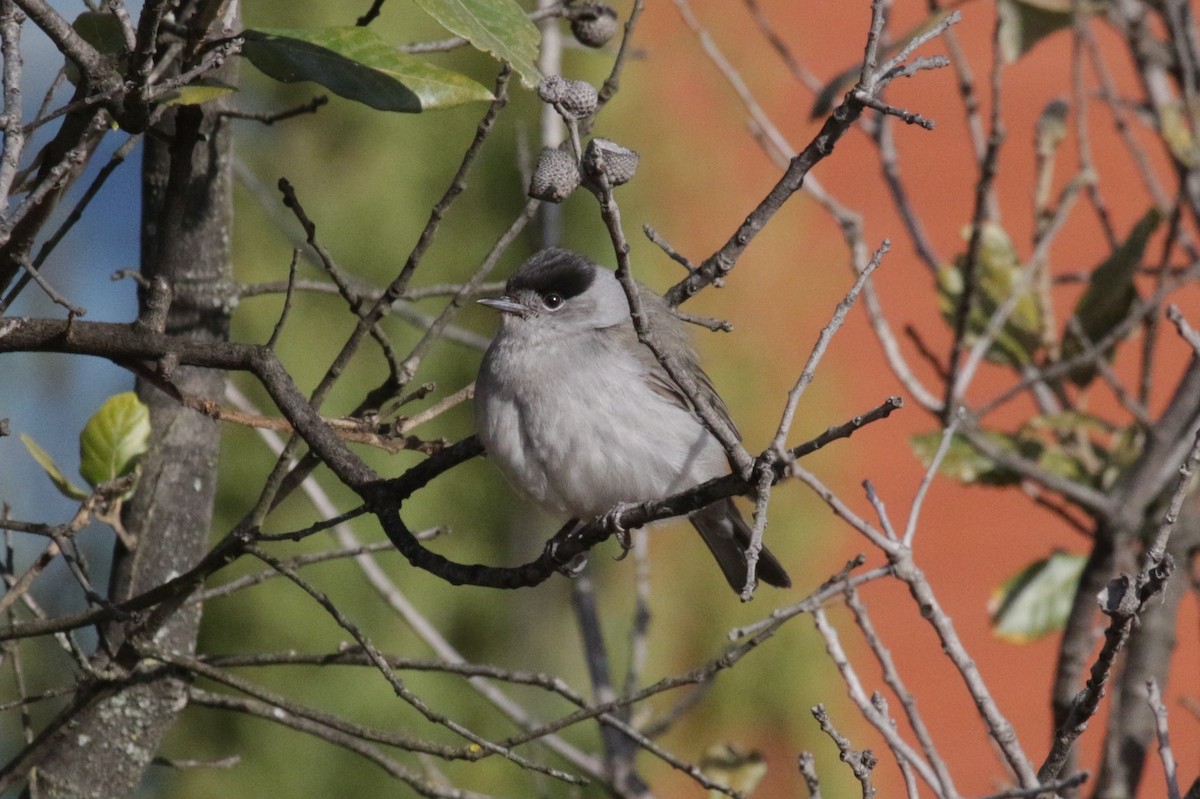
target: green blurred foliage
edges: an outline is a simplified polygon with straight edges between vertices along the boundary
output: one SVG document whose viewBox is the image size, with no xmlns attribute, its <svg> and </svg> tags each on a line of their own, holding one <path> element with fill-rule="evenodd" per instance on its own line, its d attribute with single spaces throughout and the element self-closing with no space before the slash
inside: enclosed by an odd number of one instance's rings
<svg viewBox="0 0 1200 799">
<path fill-rule="evenodd" d="M 239 282 L 283 281 L 301 231 L 274 188 L 282 176 L 292 183 L 322 243 L 351 278 L 380 287 L 395 275 L 459 164 L 485 106 L 474 104 L 430 114 L 389 114 L 334 97 L 320 111 L 268 127 L 239 120 L 234 143 L 242 179 L 236 185 L 235 270 Z M 233 769 L 154 770 L 141 795 L 159 797 L 408 795 L 408 791 L 361 757 L 263 720 L 192 707 L 168 737 L 163 756 L 202 760 L 241 756 Z M 579 692 L 591 695 L 566 579 L 557 578 L 535 589 L 511 592 L 452 586 L 410 566 L 393 550 L 377 557 L 406 596 L 467 660 L 560 676 Z M 778 740 L 772 767 L 785 769 L 816 729 L 807 714 L 819 644 L 799 621 L 709 688 L 699 708 L 661 742 L 684 758 L 697 759 L 713 744 L 729 742 L 743 748 Z M 693 668 L 723 651 L 727 629 L 759 618 L 769 609 L 763 601 L 744 607 L 728 592 L 690 528 L 678 523 L 651 530 L 653 602 L 645 683 Z M 525 202 L 519 153 L 537 151 L 539 102 L 514 82 L 511 100 L 416 276 L 414 287 L 467 279 Z M 441 477 L 404 507 L 409 528 L 448 527 L 430 547 L 458 561 L 514 565 L 534 558 L 558 524 L 521 503 L 489 464 L 479 459 Z M 204 653 L 329 652 L 352 640 L 313 600 L 285 579 L 277 578 L 208 603 L 198 649 Z M 368 725 L 459 745 L 459 738 L 421 719 L 372 668 L 299 666 L 239 669 L 239 674 L 300 703 Z M 307 567 L 303 574 L 385 653 L 412 658 L 434 657 L 351 562 L 340 561 Z M 341 347 L 354 322 L 343 302 L 328 295 L 298 293 L 277 350 L 303 391 L 311 390 Z M 250 510 L 274 460 L 257 433 L 231 424 L 225 428 L 215 536 L 224 535 Z M 591 564 L 618 688 L 624 678 L 634 604 L 633 560 L 615 562 L 615 544 L 594 551 Z M 783 556 L 801 588 L 790 597 L 771 595 L 772 608 L 818 580 L 802 575 L 806 563 L 820 563 L 832 543 L 815 534 L 814 501 L 796 490 L 777 492 L 770 545 Z M 435 711 L 497 740 L 517 730 L 460 678 L 404 671 L 405 683 Z M 436 768 L 462 786 L 507 795 L 569 795 L 565 786 L 493 758 L 478 764 L 436 762 Z M 338 4 L 247 2 L 244 24 L 257 27 L 341 25 L 366 9 Z M 481 353 L 444 341 L 424 361 L 414 383 L 436 382 L 435 394 L 406 410 L 417 411 L 472 381 Z M 270 112 L 305 102 L 323 91 L 313 84 L 275 84 L 244 64 L 234 102 L 239 109 Z M 562 207 L 564 243 L 612 263 L 611 248 L 591 197 L 578 193 Z M 384 376 L 384 359 L 368 344 L 322 408 L 330 417 L 345 413 Z M 755 350 L 744 375 L 713 373 L 733 406 L 777 410 L 762 394 L 775 357 Z M 413 7 L 389 3 L 372 27 L 386 41 L 444 39 L 444 32 Z M 266 341 L 280 314 L 282 296 L 246 297 L 235 311 L 233 336 L 240 341 Z M 430 59 L 493 87 L 498 65 L 484 54 L 464 48 Z M 304 528 L 319 516 L 299 492 L 268 517 L 269 533 Z M 563 73 L 600 84 L 611 64 L 611 54 L 568 50 Z M 536 688 L 503 687 L 537 717 L 550 720 L 573 710 L 569 704 Z M 459 439 L 473 432 L 469 403 L 417 431 L 425 438 Z M 631 239 L 655 201 L 636 181 L 619 196 Z M 420 332 L 395 317 L 383 325 L 401 358 L 416 343 Z M 362 453 L 382 475 L 398 475 L 421 456 Z M 539 232 L 532 227 L 499 265 L 498 280 L 539 245 Z M 269 551 L 282 558 L 333 547 L 328 533 L 301 542 L 273 545 Z M 354 498 L 322 469 L 314 475 L 341 510 L 354 507 Z M 456 322 L 477 333 L 488 335 L 495 321 L 481 309 L 468 307 Z M 595 724 L 584 724 L 562 733 L 569 742 L 594 750 L 599 742 Z M 213 578 L 214 586 L 267 567 L 245 557 Z M 680 275 L 665 259 L 644 280 L 661 289 Z M 638 120 L 604 114 L 598 134 L 634 129 Z M 236 385 L 264 409 L 271 405 L 254 382 L 238 375 Z M 364 541 L 382 541 L 382 532 L 369 520 L 355 520 L 353 527 Z M 646 703 L 656 715 L 667 712 L 684 694 L 676 691 Z M 670 774 L 665 764 L 643 755 L 639 761 L 652 781 Z M 540 761 L 563 764 L 537 743 L 520 751 Z M 725 340 L 701 335 L 701 349 L 717 353 Z M 389 755 L 418 771 L 418 758 L 389 749 Z M 301 263 L 300 278 L 323 277 L 313 263 Z M 420 307 L 436 315 L 443 301 L 427 300 Z M 747 420 L 748 434 L 772 427 Z M 623 92 L 636 93 L 639 85 L 627 80 Z"/>
</svg>

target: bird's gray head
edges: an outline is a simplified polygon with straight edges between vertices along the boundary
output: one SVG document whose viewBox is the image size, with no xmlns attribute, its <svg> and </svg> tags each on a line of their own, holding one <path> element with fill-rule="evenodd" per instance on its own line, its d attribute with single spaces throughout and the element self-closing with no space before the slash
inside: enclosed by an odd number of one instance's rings
<svg viewBox="0 0 1200 799">
<path fill-rule="evenodd" d="M 505 329 L 533 328 L 546 331 L 563 332 L 590 330 L 610 327 L 629 320 L 629 306 L 624 293 L 613 272 L 596 264 L 582 255 L 562 249 L 547 249 L 536 254 L 519 267 L 507 282 L 505 294 L 500 297 L 481 299 L 480 303 L 503 312 Z"/>
</svg>

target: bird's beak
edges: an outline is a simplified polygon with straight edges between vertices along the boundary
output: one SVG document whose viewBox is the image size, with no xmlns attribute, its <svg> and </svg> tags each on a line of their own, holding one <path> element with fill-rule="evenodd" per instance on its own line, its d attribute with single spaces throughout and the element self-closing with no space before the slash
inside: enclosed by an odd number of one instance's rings
<svg viewBox="0 0 1200 799">
<path fill-rule="evenodd" d="M 514 300 L 507 296 L 499 296 L 501 297 L 484 298 L 477 300 L 478 303 L 507 314 L 511 314 L 524 317 L 528 311 L 526 306 Z"/>
</svg>

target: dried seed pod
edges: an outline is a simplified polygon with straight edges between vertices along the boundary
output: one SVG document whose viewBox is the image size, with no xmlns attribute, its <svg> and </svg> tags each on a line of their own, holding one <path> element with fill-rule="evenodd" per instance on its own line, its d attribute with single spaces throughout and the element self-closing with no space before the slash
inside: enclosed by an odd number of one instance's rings
<svg viewBox="0 0 1200 799">
<path fill-rule="evenodd" d="M 572 7 L 568 11 L 573 35 L 583 45 L 595 48 L 602 47 L 615 36 L 619 28 L 617 13 L 612 7 L 603 4 L 586 2 Z"/>
<path fill-rule="evenodd" d="M 530 197 L 541 200 L 556 203 L 562 202 L 580 183 L 580 175 L 578 167 L 574 159 L 568 152 L 553 148 L 544 148 L 539 155 L 536 167 L 532 177 L 528 193 Z"/>
<path fill-rule="evenodd" d="M 542 78 L 538 85 L 537 90 L 539 96 L 544 102 L 553 104 L 561 102 L 563 96 L 567 87 L 567 82 L 561 75 L 549 75 Z"/>
<path fill-rule="evenodd" d="M 537 90 L 540 98 L 545 102 L 553 105 L 565 116 L 577 119 L 588 116 L 595 111 L 598 103 L 598 92 L 592 85 L 584 81 L 566 79 L 558 75 L 545 76 L 539 83 Z"/>
<path fill-rule="evenodd" d="M 599 177 L 602 173 L 607 177 L 609 185 L 615 187 L 623 184 L 632 178 L 636 171 L 640 159 L 636 152 L 609 140 L 596 138 L 589 142 L 584 154 L 583 165 L 591 187 L 599 184 Z"/>
<path fill-rule="evenodd" d="M 585 81 L 571 80 L 565 80 L 566 85 L 558 104 L 566 114 L 577 119 L 591 115 L 596 110 L 598 103 L 598 93 L 595 87 Z"/>
</svg>

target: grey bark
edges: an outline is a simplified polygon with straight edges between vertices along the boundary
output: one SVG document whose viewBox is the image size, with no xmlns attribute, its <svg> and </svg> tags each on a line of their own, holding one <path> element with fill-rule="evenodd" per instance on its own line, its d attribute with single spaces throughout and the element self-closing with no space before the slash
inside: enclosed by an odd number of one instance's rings
<svg viewBox="0 0 1200 799">
<path fill-rule="evenodd" d="M 1129 643 L 1120 675 L 1113 688 L 1110 718 L 1096 794 L 1099 799 L 1127 799 L 1136 795 L 1155 734 L 1155 719 L 1147 701 L 1146 681 L 1154 679 L 1165 693 L 1169 681 L 1171 656 L 1176 643 L 1177 612 L 1183 596 L 1190 590 L 1188 562 L 1200 547 L 1200 513 L 1192 510 L 1182 513 L 1169 541 L 1168 554 L 1180 565 L 1160 600 L 1154 602 L 1140 615 L 1140 623 Z M 1194 502 L 1184 507 L 1194 508 Z"/>
<path fill-rule="evenodd" d="M 232 205 L 230 131 L 213 106 L 181 107 L 167 114 L 145 141 L 143 168 L 142 274 L 149 280 L 162 279 L 174 298 L 165 319 L 166 332 L 198 339 L 227 339 L 230 310 L 225 300 L 229 278 Z M 138 658 L 138 635 L 152 636 L 156 647 L 186 653 L 193 652 L 200 621 L 200 607 L 184 604 L 158 625 L 140 631 L 130 626 L 139 620 L 118 621 L 103 630 L 108 655 L 116 665 L 131 672 L 133 679 L 114 688 L 84 688 L 71 715 L 42 744 L 30 785 L 37 795 L 55 797 L 122 797 L 135 792 L 163 737 L 185 705 L 185 684 L 175 675 L 149 667 Z M 219 434 L 215 422 L 178 404 L 145 380 L 138 380 L 137 393 L 150 408 L 153 435 L 135 494 L 122 516 L 137 545 L 128 551 L 118 543 L 109 596 L 118 601 L 142 592 L 193 566 L 207 550 L 216 489 Z M 223 372 L 155 363 L 152 367 L 186 393 L 215 398 L 223 394 Z M 143 290 L 140 302 L 145 317 L 149 294 Z"/>
<path fill-rule="evenodd" d="M 1094 653 L 1095 635 L 1094 620 L 1098 613 L 1096 593 L 1120 571 L 1132 572 L 1136 567 L 1137 549 L 1136 536 L 1150 520 L 1156 505 L 1170 489 L 1200 424 L 1200 359 L 1193 358 L 1176 386 L 1170 403 L 1150 432 L 1143 452 L 1136 462 L 1123 473 L 1112 490 L 1116 512 L 1112 518 L 1098 520 L 1093 548 L 1083 572 L 1063 634 L 1052 693 L 1055 729 L 1064 722 L 1076 692 L 1083 686 L 1084 674 Z M 1130 644 L 1158 652 L 1165 660 L 1163 668 L 1169 664 L 1170 647 L 1154 640 L 1163 629 L 1159 627 L 1134 629 Z M 1062 770 L 1062 774 L 1073 773 L 1078 764 L 1074 751 Z M 1114 715 L 1117 725 L 1137 723 L 1134 716 Z M 1124 733 L 1114 731 L 1110 735 L 1121 737 Z M 1124 774 L 1132 778 L 1133 772 L 1125 769 Z M 1125 790 L 1132 792 L 1133 785 L 1127 784 Z"/>
</svg>

